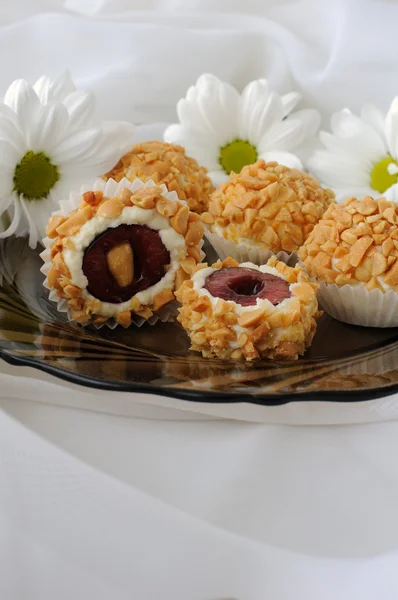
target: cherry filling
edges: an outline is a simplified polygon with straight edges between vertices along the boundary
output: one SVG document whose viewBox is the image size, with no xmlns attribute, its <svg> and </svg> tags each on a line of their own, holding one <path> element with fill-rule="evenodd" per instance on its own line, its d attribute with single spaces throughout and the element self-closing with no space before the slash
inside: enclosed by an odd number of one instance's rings
<svg viewBox="0 0 398 600">
<path fill-rule="evenodd" d="M 126 225 L 122 224 L 115 228 L 110 228 L 96 238 L 86 250 L 83 259 L 82 269 L 88 280 L 87 290 L 93 296 L 102 301 L 112 303 L 122 303 L 128 300 L 137 293 L 146 289 L 157 283 L 165 274 L 167 265 L 170 264 L 170 254 L 162 242 L 158 232 L 144 225 Z M 113 270 L 110 260 L 111 255 L 116 266 Z M 116 273 L 116 268 L 121 273 L 119 278 Z"/>
<path fill-rule="evenodd" d="M 289 284 L 284 280 L 271 274 L 261 272 L 254 269 L 242 267 L 233 267 L 221 269 L 216 271 L 206 278 L 204 288 L 208 290 L 214 297 L 220 298 L 226 301 L 232 301 L 243 306 L 255 305 L 257 298 L 268 299 L 273 305 L 277 305 L 285 299 L 290 297 Z"/>
</svg>

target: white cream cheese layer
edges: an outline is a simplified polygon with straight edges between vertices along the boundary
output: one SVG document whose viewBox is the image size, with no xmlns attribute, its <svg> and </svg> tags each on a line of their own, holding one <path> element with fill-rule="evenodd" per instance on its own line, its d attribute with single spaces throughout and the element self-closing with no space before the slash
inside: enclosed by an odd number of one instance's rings
<svg viewBox="0 0 398 600">
<path fill-rule="evenodd" d="M 136 294 L 135 298 L 143 305 L 150 305 L 157 294 L 164 289 L 173 289 L 176 272 L 180 266 L 180 262 L 186 255 L 186 246 L 184 237 L 176 232 L 170 225 L 168 219 L 163 217 L 154 209 L 150 210 L 137 207 L 125 207 L 118 218 L 107 218 L 95 216 L 84 224 L 76 235 L 70 238 L 76 250 L 63 249 L 63 258 L 71 274 L 71 282 L 83 290 L 82 295 L 85 299 L 95 299 L 87 290 L 88 281 L 82 270 L 83 255 L 86 249 L 96 237 L 108 229 L 117 227 L 122 224 L 131 225 L 129 224 L 145 225 L 159 232 L 159 236 L 170 254 L 170 265 L 164 277 L 154 285 Z M 123 303 L 117 304 L 105 302 L 101 302 L 100 314 L 111 317 L 130 309 L 131 299 Z"/>
</svg>

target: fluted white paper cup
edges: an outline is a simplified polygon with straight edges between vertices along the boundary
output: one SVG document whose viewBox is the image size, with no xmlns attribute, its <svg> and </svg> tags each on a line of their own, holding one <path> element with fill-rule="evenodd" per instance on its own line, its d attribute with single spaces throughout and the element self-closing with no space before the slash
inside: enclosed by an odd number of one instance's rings
<svg viewBox="0 0 398 600">
<path fill-rule="evenodd" d="M 224 238 L 207 230 L 205 234 L 206 237 L 218 255 L 221 260 L 231 257 L 241 263 L 244 262 L 251 262 L 257 265 L 263 265 L 274 255 L 281 261 L 290 266 L 294 266 L 297 262 L 297 252 L 289 253 L 282 251 L 276 254 L 270 250 L 262 251 L 258 248 L 249 248 L 243 245 L 238 245 L 232 241 Z"/>
<path fill-rule="evenodd" d="M 335 284 L 326 284 L 321 281 L 318 293 L 318 299 L 323 309 L 332 317 L 343 322 L 359 326 L 384 328 L 393 327 L 398 327 L 398 294 L 392 290 L 390 290 L 384 293 L 377 289 L 369 291 L 362 285 L 350 285 L 338 286 Z"/>
</svg>

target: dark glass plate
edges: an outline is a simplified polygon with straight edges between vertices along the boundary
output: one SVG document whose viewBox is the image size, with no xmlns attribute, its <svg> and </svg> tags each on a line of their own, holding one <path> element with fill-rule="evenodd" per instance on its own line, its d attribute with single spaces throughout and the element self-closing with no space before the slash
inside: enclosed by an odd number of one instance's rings
<svg viewBox="0 0 398 600">
<path fill-rule="evenodd" d="M 366 400 L 394 393 L 398 388 L 398 329 L 373 329 L 352 326 L 337 322 L 325 314 L 319 322 L 317 332 L 312 346 L 303 358 L 297 361 L 279 362 L 264 361 L 248 365 L 229 361 L 209 360 L 189 351 L 188 337 L 178 324 L 158 324 L 154 326 L 108 329 L 83 328 L 68 323 L 65 316 L 58 312 L 42 286 L 43 277 L 39 270 L 42 264 L 38 251 L 32 251 L 23 239 L 7 239 L 0 244 L 0 268 L 3 278 L 0 294 L 0 355 L 10 363 L 35 367 L 64 379 L 87 386 L 111 390 L 147 392 L 202 402 L 232 402 L 243 401 L 274 405 L 296 400 L 321 399 L 340 401 Z"/>
</svg>

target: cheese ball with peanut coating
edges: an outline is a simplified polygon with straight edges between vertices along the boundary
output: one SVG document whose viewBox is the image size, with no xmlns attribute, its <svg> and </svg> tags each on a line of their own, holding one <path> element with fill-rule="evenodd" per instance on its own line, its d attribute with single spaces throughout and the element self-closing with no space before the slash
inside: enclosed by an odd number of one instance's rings
<svg viewBox="0 0 398 600">
<path fill-rule="evenodd" d="M 201 213 L 208 209 L 209 197 L 214 190 L 214 186 L 207 174 L 207 170 L 199 165 L 196 160 L 186 155 L 183 147 L 160 141 L 150 141 L 135 144 L 130 151 L 122 157 L 118 163 L 104 178 L 119 181 L 124 177 L 132 181 L 137 177 L 143 181 L 151 180 L 156 184 L 165 184 L 168 190 L 176 192 L 180 200 L 185 200 L 192 212 Z"/>
<path fill-rule="evenodd" d="M 377 289 L 384 293 L 392 289 L 398 293 L 398 205 L 383 198 L 376 200 L 370 197 L 366 197 L 361 200 L 354 198 L 347 198 L 343 204 L 332 204 L 314 229 L 299 252 L 299 257 L 310 276 L 327 284 L 363 286 L 369 291 Z"/>
<path fill-rule="evenodd" d="M 202 353 L 203 357 L 251 361 L 262 358 L 279 359 L 297 359 L 311 343 L 316 329 L 316 319 L 319 315 L 316 294 L 317 285 L 312 283 L 306 273 L 299 267 L 292 268 L 272 257 L 266 265 L 258 266 L 251 263 L 240 264 L 231 258 L 215 263 L 210 267 L 205 264 L 198 265 L 194 273 L 176 292 L 176 296 L 182 305 L 178 319 L 191 338 L 191 349 Z"/>
<path fill-rule="evenodd" d="M 202 220 L 209 228 L 211 233 L 249 249 L 258 248 L 261 252 L 265 251 L 293 253 L 302 245 L 316 224 L 334 199 L 332 190 L 322 188 L 318 181 L 306 173 L 280 165 L 274 162 L 266 162 L 260 160 L 255 163 L 244 167 L 240 173 L 231 175 L 229 181 L 222 185 L 212 194 L 208 211 L 201 216 Z"/>
</svg>

